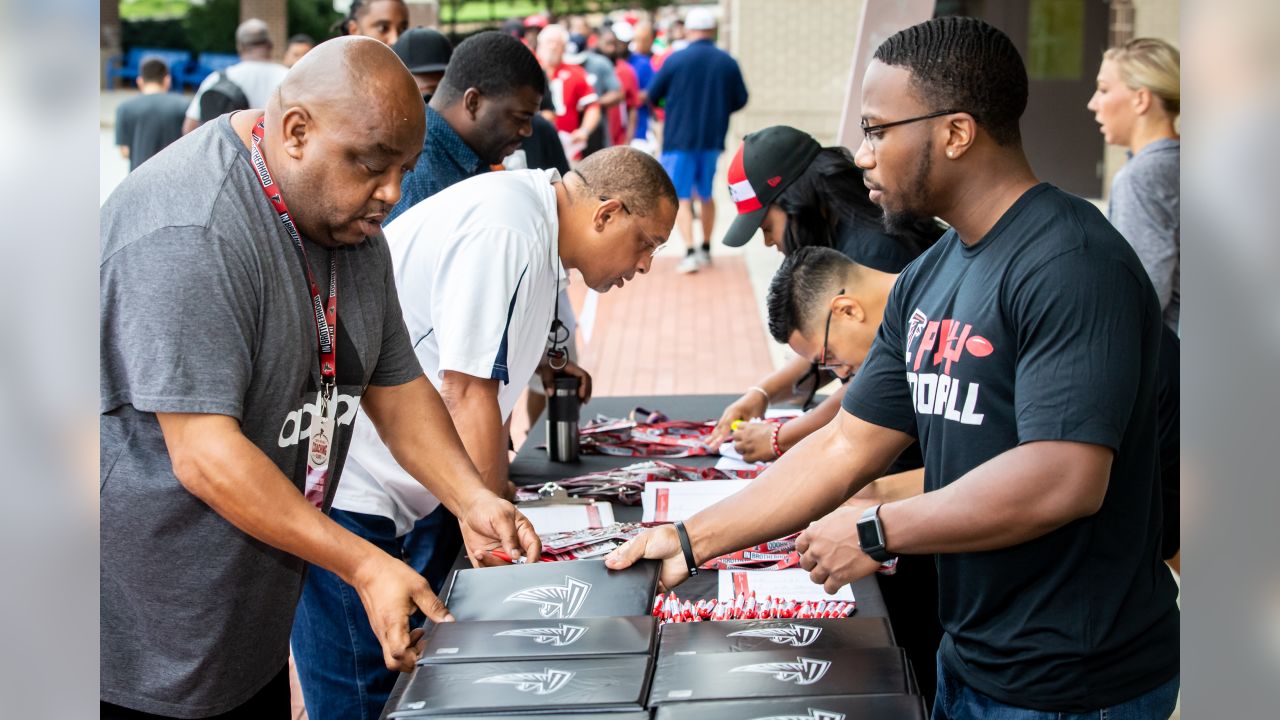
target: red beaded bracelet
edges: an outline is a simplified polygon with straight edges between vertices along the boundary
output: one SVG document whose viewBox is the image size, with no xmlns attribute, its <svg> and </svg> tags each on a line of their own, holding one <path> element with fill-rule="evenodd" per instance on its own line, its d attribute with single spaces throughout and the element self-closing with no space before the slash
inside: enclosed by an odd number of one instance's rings
<svg viewBox="0 0 1280 720">
<path fill-rule="evenodd" d="M 775 423 L 771 436 L 771 448 L 775 455 L 775 459 L 780 458 L 783 452 L 779 444 L 779 434 L 782 424 L 780 423 Z"/>
</svg>

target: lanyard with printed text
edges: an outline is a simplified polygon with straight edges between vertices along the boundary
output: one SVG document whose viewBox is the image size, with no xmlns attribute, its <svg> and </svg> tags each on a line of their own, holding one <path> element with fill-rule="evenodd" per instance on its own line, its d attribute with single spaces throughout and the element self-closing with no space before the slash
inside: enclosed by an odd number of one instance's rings
<svg viewBox="0 0 1280 720">
<path fill-rule="evenodd" d="M 336 253 L 330 252 L 329 266 L 330 276 L 327 302 L 322 301 L 319 288 L 311 269 L 303 242 L 278 187 L 274 183 L 260 148 L 265 132 L 264 118 L 260 117 L 252 130 L 251 159 L 255 173 L 268 200 L 273 207 L 291 240 L 302 265 L 311 296 L 312 315 L 315 323 L 320 359 L 321 388 L 319 408 L 312 415 L 307 456 L 308 469 L 304 493 L 309 500 L 318 507 L 322 506 L 327 482 L 330 450 L 335 437 L 331 409 L 336 381 L 337 277 Z"/>
</svg>

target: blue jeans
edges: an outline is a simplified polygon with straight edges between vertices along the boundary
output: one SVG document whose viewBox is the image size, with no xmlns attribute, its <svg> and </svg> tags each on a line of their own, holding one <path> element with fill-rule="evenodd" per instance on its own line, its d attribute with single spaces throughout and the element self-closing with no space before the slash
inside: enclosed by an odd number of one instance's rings
<svg viewBox="0 0 1280 720">
<path fill-rule="evenodd" d="M 1083 713 L 1063 713 L 1032 710 L 1004 704 L 969 687 L 960 678 L 946 670 L 939 657 L 937 664 L 937 692 L 930 720 L 1168 720 L 1175 707 L 1181 682 L 1178 676 L 1138 697 L 1120 704 Z"/>
<path fill-rule="evenodd" d="M 330 572 L 315 566 L 309 566 L 291 635 L 291 644 L 309 720 L 375 720 L 380 716 L 399 673 L 386 669 L 380 644 L 374 634 L 357 591 Z M 418 572 L 425 573 L 437 593 L 461 545 L 456 520 L 443 506 L 418 522 L 408 534 L 397 539 L 392 519 L 334 509 L 329 514 L 336 523 L 394 556 L 402 558 Z M 410 622 L 412 627 L 421 626 L 423 619 L 420 614 Z"/>
</svg>

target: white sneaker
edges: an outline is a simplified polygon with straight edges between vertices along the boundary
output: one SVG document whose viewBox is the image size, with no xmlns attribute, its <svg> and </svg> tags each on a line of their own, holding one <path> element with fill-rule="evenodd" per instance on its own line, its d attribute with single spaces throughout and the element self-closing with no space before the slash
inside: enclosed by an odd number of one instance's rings
<svg viewBox="0 0 1280 720">
<path fill-rule="evenodd" d="M 709 252 L 703 248 L 699 247 L 695 252 L 699 262 L 700 267 L 707 267 L 711 265 L 711 258 Z"/>
<path fill-rule="evenodd" d="M 682 274 L 687 274 L 697 272 L 702 265 L 698 250 L 693 253 L 688 253 L 680 262 L 677 266 L 676 272 Z"/>
</svg>

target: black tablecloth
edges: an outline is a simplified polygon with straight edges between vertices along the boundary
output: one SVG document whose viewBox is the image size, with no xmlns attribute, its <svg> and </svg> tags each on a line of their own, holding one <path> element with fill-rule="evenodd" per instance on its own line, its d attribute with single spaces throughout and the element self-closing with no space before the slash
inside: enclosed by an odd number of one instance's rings
<svg viewBox="0 0 1280 720">
<path fill-rule="evenodd" d="M 645 459 L 600 455 L 583 455 L 576 464 L 551 462 L 543 445 L 545 441 L 545 423 L 540 420 L 534 424 L 510 467 L 511 480 L 518 485 L 540 485 L 548 481 L 572 477 L 589 472 L 627 466 Z M 633 408 L 642 407 L 652 411 L 660 411 L 673 420 L 709 420 L 718 418 L 723 409 L 739 397 L 728 395 L 686 395 L 682 396 L 648 396 L 596 398 L 582 408 L 581 422 L 588 422 L 596 416 L 625 417 Z M 875 577 L 866 577 L 852 584 L 859 616 L 887 617 L 887 611 Z M 703 571 L 675 589 L 679 597 L 693 601 L 718 597 L 718 582 L 715 571 Z M 615 520 L 622 522 L 639 521 L 642 515 L 641 506 L 626 506 L 613 503 Z M 713 467 L 719 456 L 681 458 L 676 463 L 700 467 Z M 406 673 L 399 678 L 384 712 L 384 717 L 395 705 L 409 677 Z M 463 555 L 455 567 L 470 567 Z"/>
</svg>

